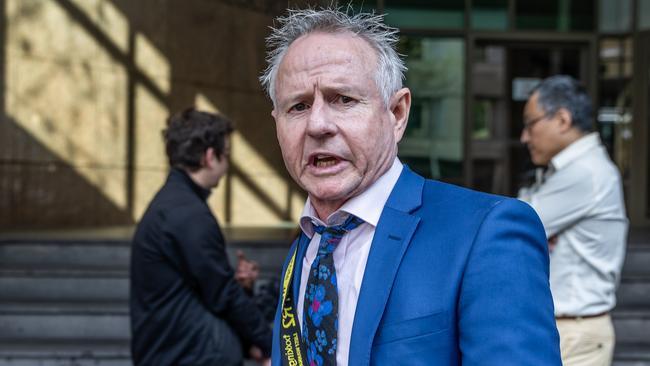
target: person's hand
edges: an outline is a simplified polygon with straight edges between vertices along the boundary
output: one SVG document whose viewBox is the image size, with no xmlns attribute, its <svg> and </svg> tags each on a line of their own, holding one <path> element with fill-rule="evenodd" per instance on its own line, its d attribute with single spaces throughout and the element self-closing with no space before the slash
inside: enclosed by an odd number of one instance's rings
<svg viewBox="0 0 650 366">
<path fill-rule="evenodd" d="M 271 359 L 269 358 L 264 358 L 263 354 L 260 348 L 253 346 L 252 345 L 249 351 L 250 356 L 254 361 L 263 366 L 271 366 Z"/>
<path fill-rule="evenodd" d="M 248 290 L 253 290 L 253 286 L 259 275 L 259 267 L 257 261 L 249 260 L 241 250 L 237 251 L 238 262 L 235 275 L 235 278 L 241 286 Z"/>
<path fill-rule="evenodd" d="M 552 253 L 556 246 L 558 241 L 558 237 L 559 236 L 555 235 L 548 238 L 548 243 L 549 253 Z"/>
</svg>

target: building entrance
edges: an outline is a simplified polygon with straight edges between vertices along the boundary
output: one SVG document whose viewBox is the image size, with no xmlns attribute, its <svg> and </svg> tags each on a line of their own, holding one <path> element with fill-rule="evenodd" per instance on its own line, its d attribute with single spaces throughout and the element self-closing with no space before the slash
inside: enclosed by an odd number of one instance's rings
<svg viewBox="0 0 650 366">
<path fill-rule="evenodd" d="M 522 128 L 522 113 L 531 89 L 544 78 L 558 74 L 567 74 L 579 79 L 589 87 L 589 43 L 584 42 L 566 43 L 541 43 L 518 41 L 482 41 L 475 41 L 470 52 L 470 77 L 468 81 L 468 131 L 467 136 L 468 154 L 466 183 L 473 188 L 482 191 L 514 196 L 520 186 L 530 180 L 534 169 L 527 150 L 519 141 Z"/>
</svg>

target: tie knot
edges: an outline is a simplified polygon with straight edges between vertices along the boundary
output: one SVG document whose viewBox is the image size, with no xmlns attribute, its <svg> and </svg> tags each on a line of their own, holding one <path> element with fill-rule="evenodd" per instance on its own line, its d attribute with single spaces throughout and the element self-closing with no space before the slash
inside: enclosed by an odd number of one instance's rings
<svg viewBox="0 0 650 366">
<path fill-rule="evenodd" d="M 339 225 L 331 226 L 320 226 L 316 225 L 314 228 L 315 232 L 319 233 L 321 237 L 319 249 L 319 254 L 324 254 L 333 252 L 337 245 L 340 241 L 344 234 L 356 228 L 365 221 L 353 215 L 349 215 L 345 222 Z"/>
</svg>

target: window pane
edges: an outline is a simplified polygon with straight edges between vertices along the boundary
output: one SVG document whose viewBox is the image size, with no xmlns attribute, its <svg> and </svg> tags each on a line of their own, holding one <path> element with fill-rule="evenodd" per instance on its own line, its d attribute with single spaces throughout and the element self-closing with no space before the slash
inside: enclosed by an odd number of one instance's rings
<svg viewBox="0 0 650 366">
<path fill-rule="evenodd" d="M 597 124 L 602 140 L 611 156 L 621 171 L 625 181 L 629 171 L 632 133 L 632 67 L 633 51 L 631 38 L 611 37 L 600 40 L 600 69 L 599 92 L 597 115 Z"/>
<path fill-rule="evenodd" d="M 460 28 L 464 27 L 464 10 L 465 0 L 405 0 L 401 1 L 393 0 L 386 0 L 385 4 L 386 22 L 393 26 L 404 28 Z"/>
<path fill-rule="evenodd" d="M 354 13 L 362 12 L 369 13 L 373 12 L 373 10 L 376 14 L 378 12 L 377 1 L 354 0 L 349 3 L 349 4 L 352 8 Z"/>
<path fill-rule="evenodd" d="M 472 2 L 471 25 L 474 29 L 489 29 L 504 30 L 508 28 L 508 0 L 475 0 Z"/>
<path fill-rule="evenodd" d="M 557 30 L 584 31 L 593 31 L 595 22 L 594 17 L 595 0 L 560 0 L 560 3 L 566 2 L 570 2 L 570 13 L 567 14 L 568 28 L 564 29 L 559 29 Z M 560 16 L 561 18 L 563 16 L 561 11 Z"/>
<path fill-rule="evenodd" d="M 600 9 L 599 30 L 602 32 L 626 32 L 630 30 L 631 24 L 631 0 L 600 0 Z"/>
<path fill-rule="evenodd" d="M 516 27 L 519 29 L 526 29 L 555 30 L 558 26 L 558 11 L 559 13 L 558 1 L 541 1 L 517 0 L 516 5 Z"/>
<path fill-rule="evenodd" d="M 638 25 L 639 29 L 650 29 L 650 0 L 638 0 L 638 6 L 639 8 L 637 13 L 638 15 Z"/>
<path fill-rule="evenodd" d="M 462 183 L 463 151 L 464 69 L 464 41 L 459 39 L 432 38 L 415 36 L 403 36 L 400 42 L 400 52 L 406 54 L 408 71 L 405 84 L 411 89 L 413 97 L 410 117 L 404 138 L 400 144 L 399 151 L 400 159 L 422 175 L 457 183 Z"/>
<path fill-rule="evenodd" d="M 588 31 L 593 30 L 594 20 L 594 0 L 565 0 L 543 1 L 517 0 L 516 5 L 516 18 L 515 22 L 518 29 L 541 30 L 574 31 Z"/>
</svg>

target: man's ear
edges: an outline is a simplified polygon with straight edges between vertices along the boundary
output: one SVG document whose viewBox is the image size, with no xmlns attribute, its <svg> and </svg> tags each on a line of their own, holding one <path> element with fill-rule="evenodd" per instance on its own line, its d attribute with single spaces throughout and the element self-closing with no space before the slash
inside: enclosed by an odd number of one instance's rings
<svg viewBox="0 0 650 366">
<path fill-rule="evenodd" d="M 216 157 L 216 154 L 214 148 L 210 147 L 206 149 L 201 158 L 201 166 L 204 167 L 211 167 Z"/>
<path fill-rule="evenodd" d="M 402 88 L 394 94 L 392 98 L 391 97 L 390 111 L 394 119 L 394 134 L 396 143 L 400 142 L 402 138 L 407 125 L 411 102 L 411 91 L 407 88 Z"/>
<path fill-rule="evenodd" d="M 556 118 L 558 119 L 561 132 L 566 132 L 570 130 L 574 127 L 573 125 L 572 116 L 570 112 L 565 108 L 560 108 L 556 113 Z"/>
</svg>

